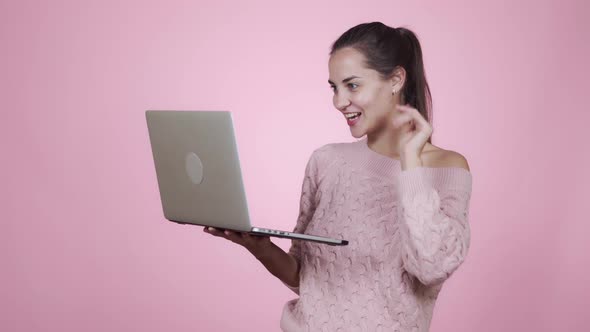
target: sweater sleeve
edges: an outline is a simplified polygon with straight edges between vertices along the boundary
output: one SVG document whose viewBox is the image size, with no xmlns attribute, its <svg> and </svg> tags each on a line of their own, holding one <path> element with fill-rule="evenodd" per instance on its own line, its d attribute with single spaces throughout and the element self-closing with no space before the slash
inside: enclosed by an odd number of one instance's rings
<svg viewBox="0 0 590 332">
<path fill-rule="evenodd" d="M 399 176 L 398 191 L 401 206 L 398 210 L 402 243 L 401 247 L 404 269 L 425 285 L 440 284 L 450 276 L 460 265 L 465 259 L 470 243 L 470 228 L 468 222 L 469 204 L 472 186 L 472 177 L 469 171 L 460 167 L 433 168 L 418 167 L 402 171 Z"/>
<path fill-rule="evenodd" d="M 309 159 L 305 170 L 300 199 L 299 214 L 293 232 L 296 233 L 304 233 L 308 225 L 312 218 L 316 208 L 316 204 L 315 197 L 317 189 L 317 175 L 318 171 L 317 162 L 317 155 L 314 151 Z M 295 258 L 299 267 L 301 266 L 301 240 L 293 239 L 288 253 Z M 299 287 L 292 287 L 283 282 L 284 284 L 294 292 L 299 295 Z"/>
</svg>

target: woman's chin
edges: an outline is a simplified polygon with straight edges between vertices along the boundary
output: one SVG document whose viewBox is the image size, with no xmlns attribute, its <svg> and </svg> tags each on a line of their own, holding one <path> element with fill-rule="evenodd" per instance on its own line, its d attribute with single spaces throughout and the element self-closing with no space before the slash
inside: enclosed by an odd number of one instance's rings
<svg viewBox="0 0 590 332">
<path fill-rule="evenodd" d="M 359 130 L 351 129 L 351 134 L 354 138 L 358 139 L 362 138 L 365 134 L 364 132 Z"/>
</svg>

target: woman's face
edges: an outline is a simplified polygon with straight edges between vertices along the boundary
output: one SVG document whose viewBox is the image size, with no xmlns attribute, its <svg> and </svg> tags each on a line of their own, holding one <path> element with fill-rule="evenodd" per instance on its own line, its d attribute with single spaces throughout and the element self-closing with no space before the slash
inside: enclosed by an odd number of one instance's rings
<svg viewBox="0 0 590 332">
<path fill-rule="evenodd" d="M 353 48 L 347 47 L 339 50 L 332 54 L 329 60 L 329 83 L 334 92 L 333 99 L 334 106 L 343 114 L 344 120 L 350 128 L 353 137 L 359 138 L 367 134 L 376 134 L 392 127 L 391 122 L 397 96 L 393 96 L 392 92 L 401 90 L 397 79 L 387 80 L 382 80 L 377 71 L 365 67 L 365 58 L 363 54 Z"/>
</svg>

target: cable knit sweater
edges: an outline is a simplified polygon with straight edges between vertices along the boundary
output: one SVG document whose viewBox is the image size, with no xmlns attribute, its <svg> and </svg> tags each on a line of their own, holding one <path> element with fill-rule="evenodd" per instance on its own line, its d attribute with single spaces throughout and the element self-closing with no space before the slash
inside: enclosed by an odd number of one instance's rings
<svg viewBox="0 0 590 332">
<path fill-rule="evenodd" d="M 291 288 L 299 297 L 285 304 L 280 324 L 283 331 L 428 331 L 435 302 L 444 282 L 464 261 L 469 247 L 470 235 L 468 212 L 472 181 L 471 172 L 459 167 L 432 168 L 418 167 L 402 171 L 400 161 L 382 155 L 370 149 L 365 138 L 357 142 L 327 144 L 315 150 L 308 161 L 303 182 L 299 216 L 294 231 L 349 240 L 349 246 L 332 246 L 305 241 L 293 240 L 289 252 L 300 262 L 300 283 L 298 288 Z"/>
</svg>

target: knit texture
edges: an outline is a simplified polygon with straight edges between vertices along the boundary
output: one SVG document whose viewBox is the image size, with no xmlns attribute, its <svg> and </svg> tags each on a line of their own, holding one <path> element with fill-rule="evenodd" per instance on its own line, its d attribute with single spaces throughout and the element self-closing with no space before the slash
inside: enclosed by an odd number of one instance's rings
<svg viewBox="0 0 590 332">
<path fill-rule="evenodd" d="M 327 144 L 315 150 L 308 161 L 303 182 L 299 216 L 294 231 L 349 240 L 349 246 L 332 246 L 293 239 L 289 252 L 300 262 L 300 283 L 298 288 L 290 287 L 299 297 L 285 303 L 280 325 L 283 331 L 428 331 L 435 302 L 444 281 L 464 262 L 470 243 L 470 231 L 468 223 L 468 212 L 472 181 L 471 172 L 459 167 L 432 168 L 418 167 L 402 171 L 400 161 L 382 155 L 370 149 L 365 138 L 357 142 Z"/>
</svg>

